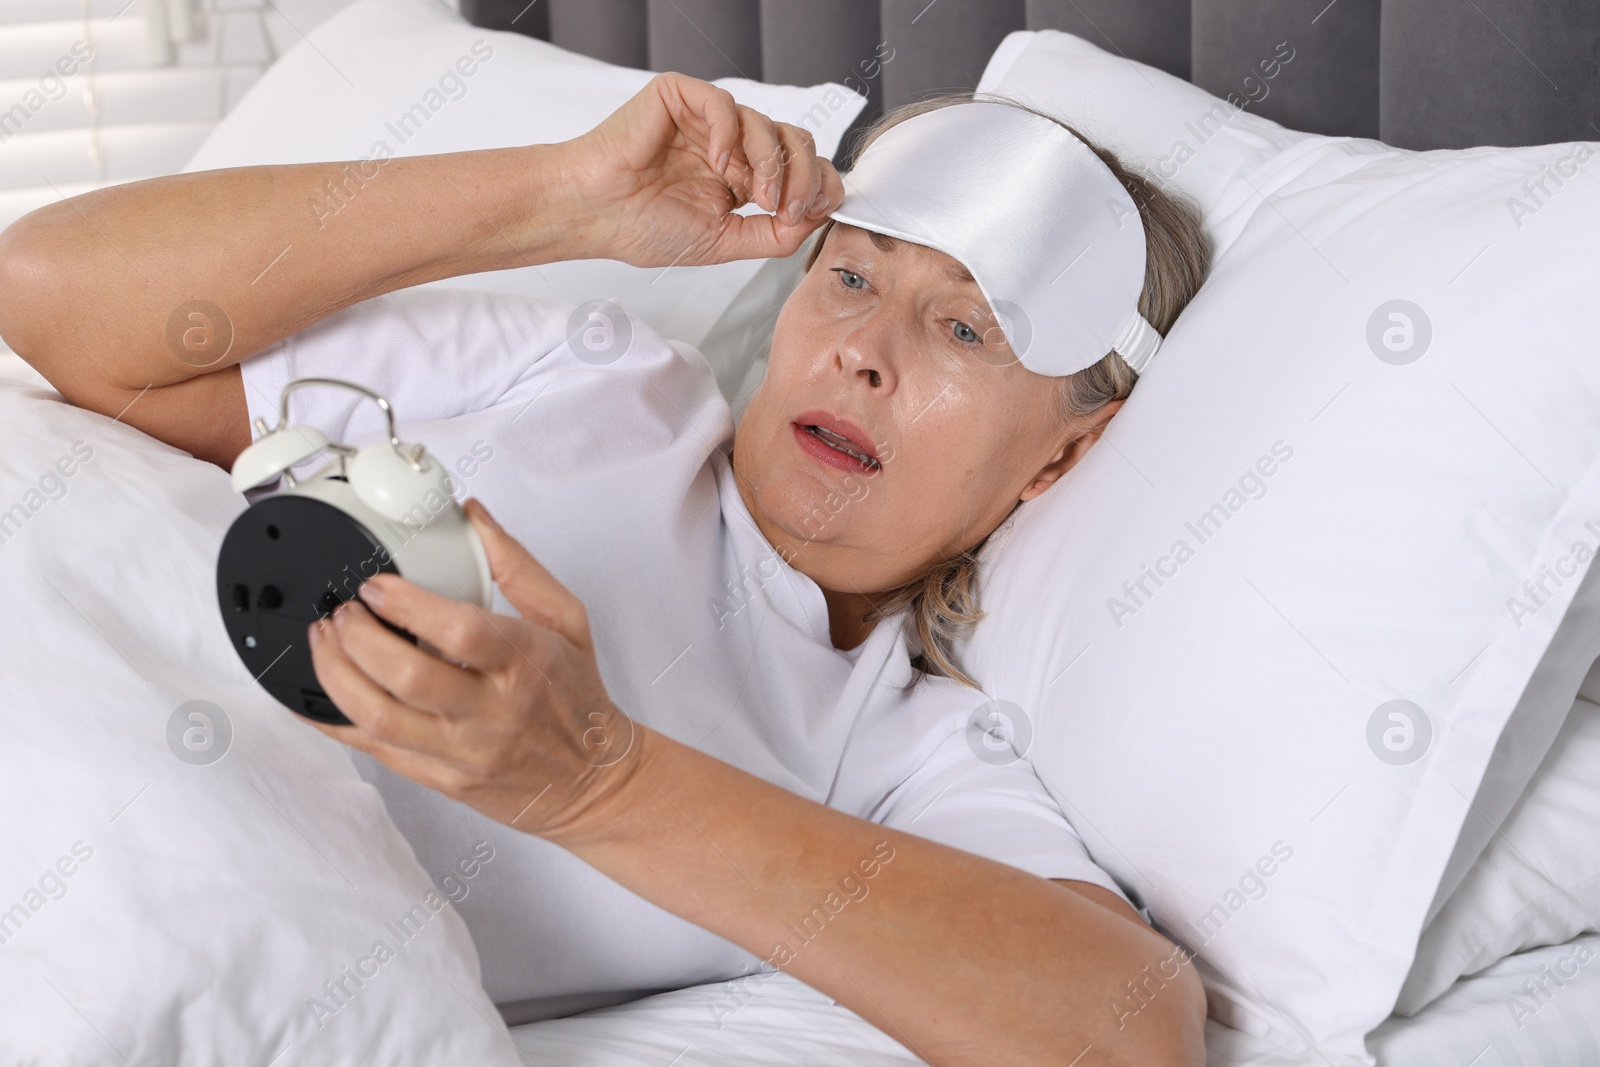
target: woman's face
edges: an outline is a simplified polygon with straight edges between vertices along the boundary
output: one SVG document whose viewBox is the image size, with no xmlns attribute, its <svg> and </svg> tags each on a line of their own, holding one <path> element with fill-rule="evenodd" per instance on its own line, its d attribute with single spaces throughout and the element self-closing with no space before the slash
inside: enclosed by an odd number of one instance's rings
<svg viewBox="0 0 1600 1067">
<path fill-rule="evenodd" d="M 1081 458 L 1121 402 L 1110 403 L 1088 422 L 1066 426 L 1054 411 L 1058 379 L 1037 375 L 1017 362 L 979 288 L 959 262 L 942 252 L 836 223 L 816 260 L 779 314 L 766 376 L 741 418 L 735 440 L 734 465 L 743 499 L 768 541 L 795 567 L 826 590 L 864 595 L 893 589 L 919 576 L 928 566 L 974 546 L 1003 521 L 1019 501 L 1037 496 Z M 828 423 L 858 444 L 832 440 L 877 459 L 866 463 L 825 443 L 826 432 L 806 428 Z"/>
</svg>

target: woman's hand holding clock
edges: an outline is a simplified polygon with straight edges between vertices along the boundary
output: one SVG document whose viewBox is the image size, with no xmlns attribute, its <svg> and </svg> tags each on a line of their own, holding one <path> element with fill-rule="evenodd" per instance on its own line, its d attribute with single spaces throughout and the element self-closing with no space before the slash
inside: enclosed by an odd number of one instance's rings
<svg viewBox="0 0 1600 1067">
<path fill-rule="evenodd" d="M 515 828 L 564 844 L 576 843 L 604 823 L 606 809 L 623 795 L 648 754 L 649 735 L 611 702 L 599 674 L 587 614 L 583 604 L 492 519 L 480 503 L 469 500 L 466 511 L 486 549 L 494 579 L 521 617 L 488 613 L 473 605 L 436 595 L 396 575 L 379 575 L 363 584 L 359 596 L 310 628 L 313 664 L 323 688 L 355 725 L 314 725 L 328 735 L 370 755 L 395 771 Z M 437 655 L 409 642 L 379 622 L 379 617 L 437 648 Z"/>
</svg>

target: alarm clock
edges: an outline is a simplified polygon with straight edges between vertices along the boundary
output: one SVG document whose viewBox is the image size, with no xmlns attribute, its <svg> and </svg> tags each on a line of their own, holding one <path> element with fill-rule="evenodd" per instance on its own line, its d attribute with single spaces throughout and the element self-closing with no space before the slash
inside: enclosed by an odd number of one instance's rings
<svg viewBox="0 0 1600 1067">
<path fill-rule="evenodd" d="M 486 552 L 474 528 L 453 496 L 445 466 L 420 445 L 399 440 L 393 409 L 383 396 L 359 384 L 332 378 L 302 378 L 289 382 L 281 393 L 278 426 L 270 431 L 261 418 L 254 421 L 256 439 L 237 457 L 230 474 L 238 493 L 282 479 L 283 488 L 255 499 L 233 522 L 222 540 L 216 567 L 217 596 L 227 633 L 241 661 L 265 690 L 292 711 L 319 722 L 342 725 L 351 723 L 321 688 L 313 669 L 307 633 L 309 626 L 355 596 L 363 581 L 380 573 L 397 574 L 437 594 L 488 609 L 492 602 L 492 580 Z M 353 391 L 375 402 L 387 418 L 387 438 L 359 448 L 333 441 L 317 429 L 289 423 L 290 398 L 307 387 L 335 387 Z M 291 470 L 321 455 L 329 461 L 309 477 L 297 478 Z M 415 644 L 417 637 L 385 622 L 389 629 Z"/>
</svg>

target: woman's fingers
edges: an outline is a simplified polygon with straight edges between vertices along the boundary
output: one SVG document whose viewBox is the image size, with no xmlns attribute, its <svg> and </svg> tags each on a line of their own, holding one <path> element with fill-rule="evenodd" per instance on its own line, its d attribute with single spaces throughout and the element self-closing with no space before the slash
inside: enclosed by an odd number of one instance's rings
<svg viewBox="0 0 1600 1067">
<path fill-rule="evenodd" d="M 516 656 L 515 645 L 490 616 L 474 605 L 434 593 L 396 575 L 379 574 L 363 583 L 358 592 L 365 607 L 392 625 L 409 632 L 432 645 L 449 659 L 486 672 L 502 668 Z M 408 643 L 395 636 L 394 640 L 411 648 Z"/>
<path fill-rule="evenodd" d="M 809 234 L 821 224 L 818 220 L 804 219 L 796 227 L 780 224 L 777 216 L 761 214 L 749 215 L 730 214 L 726 219 L 718 243 L 718 249 L 724 259 L 779 258 L 794 254 Z"/>
<path fill-rule="evenodd" d="M 791 255 L 843 198 L 843 185 L 829 160 L 818 156 L 813 135 L 799 126 L 782 123 L 738 102 L 723 88 L 670 71 L 661 75 L 593 131 L 574 141 L 574 171 L 585 188 L 595 190 L 594 203 L 615 225 L 616 241 L 607 254 L 638 266 L 710 263 Z M 770 214 L 761 216 L 738 214 L 749 203 Z"/>
<path fill-rule="evenodd" d="M 727 214 L 716 246 L 723 259 L 786 257 L 796 251 L 843 199 L 843 184 L 831 161 L 817 156 L 814 138 L 801 128 L 771 120 L 757 112 L 741 107 L 741 119 L 745 123 L 744 146 L 749 158 L 749 199 L 773 213 L 769 215 Z M 738 182 L 729 181 L 737 195 L 745 195 Z M 735 169 L 739 170 L 743 163 L 736 154 Z"/>
<path fill-rule="evenodd" d="M 719 174 L 726 172 L 734 150 L 740 146 L 740 109 L 729 91 L 704 81 L 670 73 L 658 76 L 664 93 L 676 95 L 676 99 L 706 126 L 705 158 L 708 165 Z M 682 130 L 685 125 L 679 118 L 679 125 Z"/>
<path fill-rule="evenodd" d="M 466 713 L 487 699 L 489 687 L 484 675 L 432 655 L 385 626 L 363 604 L 353 602 L 339 607 L 332 616 L 334 629 L 347 656 L 361 670 L 399 700 L 412 707 L 452 718 Z M 467 656 L 444 653 L 454 659 L 468 663 Z M 476 646 L 468 651 L 477 654 Z"/>
<path fill-rule="evenodd" d="M 752 173 L 750 198 L 765 210 L 776 214 L 780 208 L 784 173 L 788 162 L 777 124 L 763 113 L 739 104 L 742 145 L 744 155 Z"/>
<path fill-rule="evenodd" d="M 508 600 L 524 618 L 559 634 L 574 644 L 582 647 L 589 645 L 590 637 L 587 613 L 581 601 L 556 579 L 526 548 L 504 531 L 483 505 L 474 498 L 466 501 L 465 510 L 485 548 L 494 581 Z"/>
<path fill-rule="evenodd" d="M 838 208 L 844 198 L 844 187 L 840 176 L 831 161 L 822 158 L 819 162 L 822 179 L 820 200 L 814 200 L 808 215 L 819 221 Z"/>
<path fill-rule="evenodd" d="M 811 206 L 823 187 L 823 161 L 816 156 L 815 140 L 810 133 L 798 127 L 778 122 L 777 128 L 786 162 L 780 207 L 776 213 L 782 222 L 793 226 L 812 213 Z"/>
<path fill-rule="evenodd" d="M 796 222 L 790 223 L 781 215 L 731 213 L 725 217 L 717 248 L 722 257 L 730 259 L 784 257 L 794 253 L 809 235 L 815 232 L 843 199 L 843 187 L 837 173 L 829 162 L 820 159 L 818 171 L 819 188 Z"/>
<path fill-rule="evenodd" d="M 829 193 L 836 205 L 840 189 L 830 163 L 817 156 L 814 137 L 803 128 L 776 121 L 754 109 L 736 103 L 729 91 L 706 82 L 670 72 L 657 77 L 658 89 L 680 131 L 693 145 L 701 139 L 699 128 L 703 127 L 705 163 L 734 186 L 736 192 L 776 215 L 785 223 L 793 226 L 805 217 L 827 213 L 817 201 L 820 193 Z"/>
<path fill-rule="evenodd" d="M 310 641 L 314 671 L 325 692 L 348 718 L 360 727 L 360 731 L 343 728 L 348 733 L 339 735 L 341 740 L 362 731 L 383 744 L 418 751 L 432 751 L 439 746 L 442 721 L 438 716 L 407 706 L 376 683 L 349 656 L 334 625 L 319 621 L 311 626 Z"/>
</svg>

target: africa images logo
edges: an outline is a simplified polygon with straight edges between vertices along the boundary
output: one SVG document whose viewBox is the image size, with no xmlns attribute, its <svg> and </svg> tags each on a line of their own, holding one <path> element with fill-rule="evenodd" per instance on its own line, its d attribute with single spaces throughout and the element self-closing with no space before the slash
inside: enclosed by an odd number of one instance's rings
<svg viewBox="0 0 1600 1067">
<path fill-rule="evenodd" d="M 1265 497 L 1270 489 L 1268 481 L 1294 454 L 1293 447 L 1280 438 L 1271 445 L 1270 454 L 1262 454 L 1217 500 L 1191 520 L 1183 523 L 1184 530 L 1194 539 L 1194 545 L 1185 537 L 1176 538 L 1166 554 L 1157 558 L 1153 564 L 1141 564 L 1140 574 L 1123 582 L 1120 596 L 1114 595 L 1106 599 L 1106 607 L 1117 629 L 1122 629 L 1126 619 L 1140 612 L 1169 581 L 1178 575 L 1180 567 L 1195 556 L 1198 548 L 1217 536 L 1227 522 L 1250 502 Z"/>
</svg>

